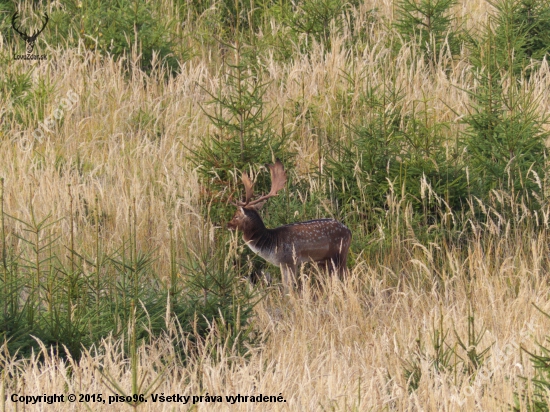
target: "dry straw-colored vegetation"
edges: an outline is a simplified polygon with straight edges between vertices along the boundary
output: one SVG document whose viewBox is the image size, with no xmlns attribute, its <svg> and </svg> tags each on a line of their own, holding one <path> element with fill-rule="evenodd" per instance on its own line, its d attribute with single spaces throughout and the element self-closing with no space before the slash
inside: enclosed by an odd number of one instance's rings
<svg viewBox="0 0 550 412">
<path fill-rule="evenodd" d="M 530 353 L 541 355 L 550 322 L 548 229 L 550 212 L 544 149 L 535 154 L 515 153 L 502 168 L 502 182 L 482 174 L 490 166 L 470 163 L 470 153 L 487 153 L 470 143 L 484 136 L 471 117 L 484 104 L 484 73 L 499 73 L 504 119 L 533 115 L 513 129 L 525 134 L 526 148 L 544 148 L 550 102 L 550 69 L 544 57 L 517 66 L 505 57 L 491 55 L 489 26 L 498 38 L 498 8 L 488 2 L 462 0 L 448 6 L 450 21 L 437 54 L 396 27 L 401 2 L 382 0 L 345 2 L 308 0 L 300 4 L 342 4 L 323 33 L 300 32 L 299 20 L 282 19 L 284 2 L 257 2 L 261 18 L 253 24 L 252 17 L 224 20 L 231 4 L 246 6 L 249 2 L 163 2 L 133 1 L 129 4 L 154 10 L 151 20 L 171 22 L 172 55 L 154 54 L 144 61 L 145 31 L 128 32 L 102 48 L 102 38 L 112 34 L 105 21 L 96 22 L 96 31 L 63 19 L 66 14 L 93 12 L 93 2 L 43 3 L 51 22 L 35 46 L 48 56 L 45 62 L 13 60 L 12 47 L 23 50 L 23 42 L 11 32 L 11 5 L 2 6 L 0 130 L 2 193 L 2 306 L 0 411 L 69 410 L 329 410 L 348 411 L 411 410 L 439 411 L 533 409 L 533 399 L 548 404 L 545 393 L 532 384 L 535 377 L 543 380 Z M 262 84 L 260 103 L 248 102 L 255 114 L 260 106 L 266 120 L 257 130 L 287 139 L 277 148 L 262 146 L 261 158 L 269 161 L 277 150 L 286 157 L 292 178 L 286 192 L 265 209 L 266 220 L 274 225 L 310 218 L 335 216 L 354 232 L 349 277 L 341 283 L 305 266 L 305 289 L 284 297 L 276 286 L 250 286 L 245 279 L 251 270 L 268 271 L 277 283 L 278 270 L 239 255 L 246 253 L 241 240 L 228 234 L 223 223 L 232 209 L 224 203 L 239 191 L 239 170 L 251 168 L 262 178 L 261 159 L 242 165 L 236 161 L 221 178 L 198 166 L 211 139 L 236 137 L 215 122 L 222 96 L 237 96 L 229 76 L 242 75 L 250 84 Z M 244 308 L 230 320 L 217 315 L 200 329 L 201 313 L 176 312 L 190 302 L 193 271 L 206 272 L 227 273 Z M 391 133 L 405 141 L 381 169 L 386 176 L 378 178 L 360 165 L 371 153 L 339 151 L 361 126 L 399 112 Z M 11 395 L 102 394 L 104 399 L 113 394 L 147 394 L 148 403 L 77 403 L 25 405 L 12 402 Z M 222 396 L 223 402 L 188 405 L 154 402 L 149 394 Z M 226 403 L 225 395 L 283 395 L 284 403 Z M 463 185 L 436 187 L 428 174 L 450 169 L 465 179 Z M 68 95 L 75 99 L 45 133 L 34 132 Z M 390 180 L 391 170 L 403 169 L 412 150 L 419 173 Z M 17 4 L 21 16 L 32 12 L 31 2 Z M 198 296 L 207 299 L 208 285 L 200 284 Z M 40 14 L 21 23 L 39 25 Z M 515 157 L 532 163 L 515 168 Z M 457 34 L 454 51 L 447 34 Z M 122 53 L 107 45 L 126 44 Z M 381 108 L 368 98 L 377 93 Z M 336 167 L 343 158 L 345 171 Z"/>
</svg>

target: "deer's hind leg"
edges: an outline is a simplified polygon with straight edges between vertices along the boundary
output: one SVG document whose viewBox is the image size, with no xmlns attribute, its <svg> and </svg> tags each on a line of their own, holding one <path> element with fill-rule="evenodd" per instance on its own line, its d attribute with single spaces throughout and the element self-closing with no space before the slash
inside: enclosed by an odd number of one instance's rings
<svg viewBox="0 0 550 412">
<path fill-rule="evenodd" d="M 329 273 L 333 275 L 337 275 L 341 281 L 347 272 L 347 250 L 345 254 L 341 253 L 336 254 L 335 256 L 322 262 L 324 267 L 328 268 Z"/>
<path fill-rule="evenodd" d="M 348 239 L 343 239 L 341 245 L 339 252 L 336 256 L 335 260 L 335 267 L 341 280 L 348 273 L 347 266 L 347 260 L 351 241 L 351 237 L 346 238 Z"/>
</svg>

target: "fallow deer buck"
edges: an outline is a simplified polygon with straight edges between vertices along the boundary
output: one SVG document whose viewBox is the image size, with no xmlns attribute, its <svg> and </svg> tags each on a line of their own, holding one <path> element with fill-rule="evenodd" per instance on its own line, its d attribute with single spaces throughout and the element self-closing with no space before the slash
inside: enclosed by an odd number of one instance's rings
<svg viewBox="0 0 550 412">
<path fill-rule="evenodd" d="M 247 174 L 243 172 L 242 179 L 245 189 L 245 202 L 232 203 L 237 207 L 237 211 L 227 226 L 231 230 L 238 229 L 243 232 L 243 239 L 251 250 L 267 261 L 280 267 L 284 290 L 288 292 L 290 282 L 294 285 L 297 266 L 306 262 L 315 262 L 328 269 L 332 272 L 337 271 L 341 277 L 345 273 L 348 253 L 351 239 L 351 231 L 343 224 L 333 219 L 320 219 L 290 224 L 271 229 L 266 228 L 258 212 L 267 199 L 276 196 L 278 191 L 284 187 L 287 177 L 282 163 L 278 160 L 273 164 L 268 165 L 271 174 L 272 185 L 269 193 L 251 201 L 253 194 L 253 184 Z"/>
</svg>

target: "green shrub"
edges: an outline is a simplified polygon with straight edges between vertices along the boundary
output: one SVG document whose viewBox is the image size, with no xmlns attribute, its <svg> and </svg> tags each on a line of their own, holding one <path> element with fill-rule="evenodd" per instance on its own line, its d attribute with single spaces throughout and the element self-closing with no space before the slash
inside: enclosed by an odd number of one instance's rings
<svg viewBox="0 0 550 412">
<path fill-rule="evenodd" d="M 301 43 L 302 50 L 306 51 L 310 48 L 313 41 L 323 44 L 327 50 L 330 50 L 331 44 L 330 38 L 332 29 L 340 33 L 345 24 L 346 16 L 353 23 L 354 16 L 351 12 L 351 7 L 358 6 L 359 2 L 355 1 L 347 2 L 340 0 L 301 0 L 303 1 L 297 2 L 285 19 L 287 25 L 300 37 L 305 36 Z"/>
<path fill-rule="evenodd" d="M 404 43 L 412 43 L 416 45 L 427 60 L 437 63 L 441 53 L 446 47 L 453 55 L 458 53 L 460 46 L 458 32 L 451 27 L 454 21 L 451 12 L 452 7 L 456 5 L 456 0 L 399 0 L 397 3 L 395 27 L 397 31 L 400 35 Z"/>
<path fill-rule="evenodd" d="M 353 133 L 352 140 L 337 143 L 325 169 L 325 177 L 331 181 L 334 188 L 334 197 L 351 220 L 356 222 L 367 233 L 372 232 L 381 219 L 385 219 L 390 194 L 395 192 L 403 194 L 406 202 L 412 206 L 415 220 L 425 227 L 439 223 L 439 217 L 449 209 L 461 209 L 468 195 L 466 175 L 458 157 L 459 147 L 450 146 L 446 124 L 437 122 L 431 114 L 426 101 L 414 105 L 411 112 L 405 113 L 399 91 L 390 86 L 387 90 L 368 88 L 363 97 L 363 105 L 361 109 L 366 115 L 350 127 Z"/>
<path fill-rule="evenodd" d="M 157 53 L 160 58 L 164 60 L 171 70 L 177 70 L 178 62 L 174 52 L 175 46 L 172 36 L 172 32 L 175 21 L 169 20 L 164 17 L 159 19 L 158 12 L 154 7 L 155 3 L 141 0 L 119 0 L 109 3 L 92 0 L 82 1 L 82 35 L 90 36 L 85 38 L 91 48 L 96 48 L 117 58 L 128 54 L 137 38 L 138 51 L 141 55 L 141 65 L 143 69 L 148 70 L 152 68 L 153 53 Z"/>
<path fill-rule="evenodd" d="M 545 141 L 549 135 L 544 126 L 549 119 L 538 114 L 538 97 L 521 86 L 515 74 L 516 62 L 514 57 L 515 49 L 502 49 L 498 36 L 488 29 L 486 41 L 476 45 L 473 61 L 473 75 L 478 87 L 470 93 L 472 102 L 470 113 L 463 118 L 463 122 L 468 126 L 464 136 L 468 152 L 468 161 L 472 191 L 475 196 L 485 201 L 489 200 L 490 192 L 495 189 L 502 190 L 519 197 L 530 207 L 536 208 L 540 206 L 532 197 L 533 193 L 540 195 L 542 190 L 541 182 L 547 174 Z"/>
<path fill-rule="evenodd" d="M 254 315 L 254 307 L 262 297 L 232 265 L 226 267 L 226 257 L 223 251 L 227 249 L 226 242 L 228 236 L 221 236 L 218 240 L 218 244 L 211 250 L 207 248 L 201 251 L 188 254 L 186 261 L 182 267 L 182 292 L 175 296 L 172 308 L 172 313 L 178 320 L 184 331 L 189 334 L 192 342 L 196 345 L 203 345 L 206 339 L 213 331 L 217 334 L 215 343 L 237 351 L 241 354 L 245 354 L 251 346 L 259 342 L 259 337 L 251 321 Z"/>
<path fill-rule="evenodd" d="M 527 350 L 522 346 L 521 350 L 528 354 L 532 365 L 535 371 L 535 377 L 528 382 L 527 378 L 521 378 L 526 382 L 526 387 L 522 390 L 514 393 L 515 397 L 515 402 L 511 409 L 518 412 L 525 410 L 532 412 L 546 412 L 550 411 L 550 404 L 548 396 L 550 389 L 550 336 L 545 336 L 545 342 L 541 343 L 537 342 L 538 349 L 538 353 L 534 353 Z M 550 317 L 550 315 L 534 305 L 545 317 Z M 528 408 L 526 409 L 519 405 L 522 400 Z"/>
<path fill-rule="evenodd" d="M 148 71 L 152 69 L 152 61 L 154 53 L 173 72 L 177 71 L 179 67 L 178 61 L 187 60 L 190 56 L 188 48 L 181 46 L 176 19 L 168 18 L 157 3 L 144 0 L 118 0 L 108 3 L 97 0 L 72 0 L 63 3 L 63 7 L 52 8 L 49 14 L 50 19 L 42 35 L 49 44 L 53 46 L 69 47 L 77 45 L 79 40 L 83 41 L 86 47 L 118 59 L 124 56 L 129 57 L 135 45 L 135 52 L 140 55 L 140 65 L 142 69 Z M 6 25 L 9 20 L 11 24 L 11 14 L 5 13 L 1 25 Z"/>
<path fill-rule="evenodd" d="M 493 17 L 495 27 L 494 34 L 495 53 L 497 53 L 497 59 L 502 66 L 516 76 L 525 74 L 529 76 L 532 70 L 531 63 L 536 62 L 540 63 L 548 54 L 550 50 L 550 3 L 546 0 L 498 0 L 494 4 L 498 12 Z"/>
<path fill-rule="evenodd" d="M 172 251 L 172 269 L 169 283 L 159 278 L 153 269 L 157 252 L 140 250 L 136 241 L 137 217 L 130 213 L 129 235 L 116 250 L 107 254 L 101 247 L 99 212 L 96 204 L 96 248 L 91 255 L 77 252 L 72 235 L 67 246 L 61 244 L 56 228 L 58 223 L 47 217 L 26 222 L 2 214 L 0 237 L 2 244 L 2 260 L 0 264 L 0 340 L 7 343 L 7 350 L 24 358 L 39 348 L 38 340 L 64 358 L 69 356 L 78 360 L 82 352 L 111 334 L 115 339 L 132 336 L 124 341 L 126 353 L 132 354 L 138 344 L 169 332 L 169 319 L 177 319 L 182 327 L 181 331 L 199 346 L 208 340 L 216 346 L 243 351 L 259 339 L 250 321 L 253 315 L 253 308 L 261 296 L 244 282 L 234 269 L 224 267 L 225 255 L 211 253 L 195 254 L 189 249 L 182 270 L 178 271 L 174 247 Z M 16 251 L 8 247 L 10 236 L 16 236 L 22 243 L 22 249 Z M 5 227 L 5 218 L 20 225 L 22 230 L 13 230 L 9 237 Z M 222 238 L 213 250 L 224 251 L 226 239 Z"/>
</svg>

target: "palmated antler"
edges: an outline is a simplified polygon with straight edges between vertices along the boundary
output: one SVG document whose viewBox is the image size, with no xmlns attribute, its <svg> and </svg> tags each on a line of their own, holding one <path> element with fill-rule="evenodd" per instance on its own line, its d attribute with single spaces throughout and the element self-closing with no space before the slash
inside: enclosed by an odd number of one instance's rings
<svg viewBox="0 0 550 412">
<path fill-rule="evenodd" d="M 253 201 L 249 200 L 253 197 L 253 184 L 246 173 L 242 173 L 242 179 L 245 190 L 245 202 L 237 202 L 237 205 L 242 207 L 247 206 L 252 206 L 257 204 L 277 195 L 278 191 L 284 188 L 287 178 L 283 165 L 278 158 L 275 163 L 267 165 L 270 169 L 272 185 L 269 193 L 258 198 Z"/>
</svg>

